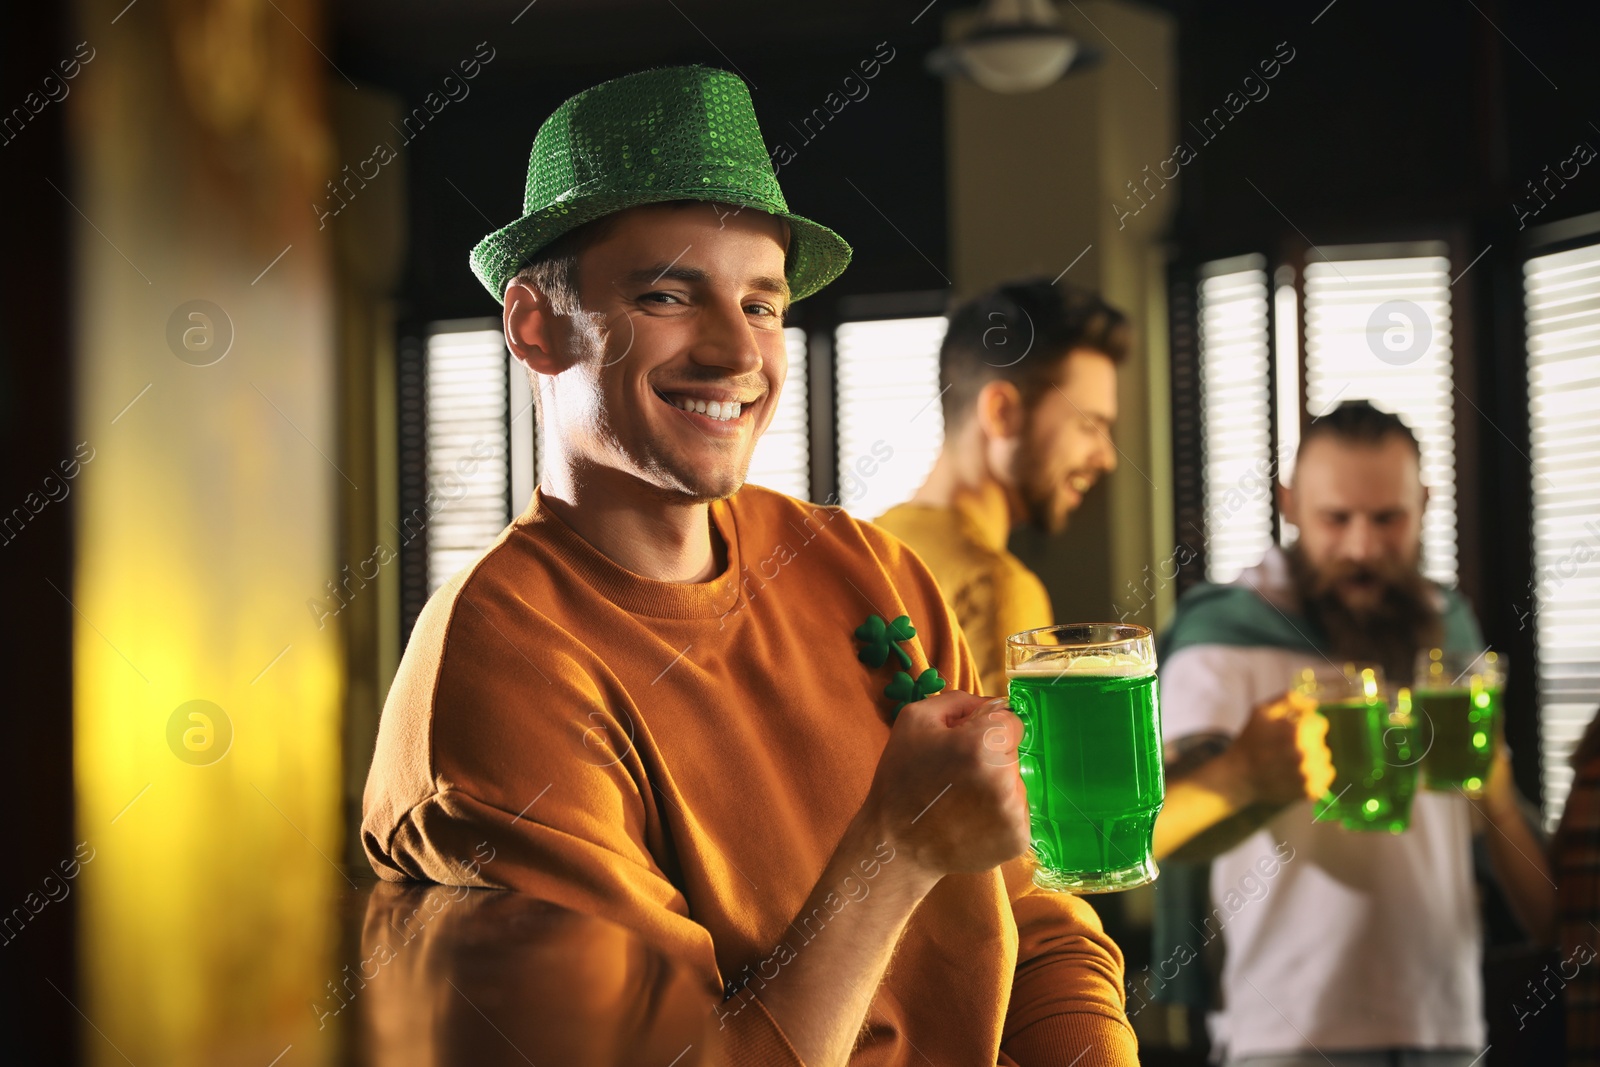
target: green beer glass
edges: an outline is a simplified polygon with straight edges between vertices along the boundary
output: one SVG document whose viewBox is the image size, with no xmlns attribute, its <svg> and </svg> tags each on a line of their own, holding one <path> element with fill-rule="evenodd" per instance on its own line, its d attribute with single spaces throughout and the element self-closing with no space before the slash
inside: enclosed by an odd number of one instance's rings
<svg viewBox="0 0 1600 1067">
<path fill-rule="evenodd" d="M 1318 701 L 1318 712 L 1329 722 L 1326 738 L 1336 776 L 1326 795 L 1315 804 L 1314 821 L 1336 821 L 1347 830 L 1402 832 L 1408 828 L 1412 801 L 1417 787 L 1422 749 L 1418 741 L 1410 690 L 1400 689 L 1391 708 L 1381 668 L 1373 664 L 1348 663 L 1339 671 L 1302 670 L 1295 688 Z"/>
<path fill-rule="evenodd" d="M 1489 650 L 1476 656 L 1431 648 L 1418 653 L 1413 691 L 1425 745 L 1423 764 L 1426 787 L 1432 791 L 1461 791 L 1469 797 L 1481 797 L 1486 787 L 1500 728 L 1501 705 L 1507 665 L 1505 657 Z"/>
<path fill-rule="evenodd" d="M 1010 706 L 1025 725 L 1017 755 L 1029 805 L 1033 853 L 1037 860 L 1034 883 L 1049 890 L 1082 894 L 1120 891 L 1148 883 L 1159 874 L 1152 852 L 1153 827 L 1165 795 L 1154 645 L 1150 630 L 1136 625 L 1091 623 L 1053 626 L 1010 635 L 1005 643 Z"/>
</svg>

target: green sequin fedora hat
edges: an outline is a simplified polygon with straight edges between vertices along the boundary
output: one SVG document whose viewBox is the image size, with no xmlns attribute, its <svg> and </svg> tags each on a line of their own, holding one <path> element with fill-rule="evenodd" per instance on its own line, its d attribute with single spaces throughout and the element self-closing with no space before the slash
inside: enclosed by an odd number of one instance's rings
<svg viewBox="0 0 1600 1067">
<path fill-rule="evenodd" d="M 850 262 L 851 248 L 838 233 L 789 211 L 764 143 L 745 82 L 729 72 L 704 66 L 655 68 L 605 82 L 569 98 L 541 125 L 532 147 L 521 218 L 485 237 L 471 252 L 471 268 L 496 301 L 502 301 L 507 283 L 541 250 L 562 235 L 586 223 L 629 207 L 674 200 L 714 201 L 758 209 L 788 222 L 792 236 L 785 267 L 793 301 L 809 296 L 839 276 Z"/>
</svg>

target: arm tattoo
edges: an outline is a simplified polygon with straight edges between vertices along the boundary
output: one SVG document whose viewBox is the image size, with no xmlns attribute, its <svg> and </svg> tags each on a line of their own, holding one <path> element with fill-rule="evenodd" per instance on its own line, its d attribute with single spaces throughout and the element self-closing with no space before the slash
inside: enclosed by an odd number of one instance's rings
<svg viewBox="0 0 1600 1067">
<path fill-rule="evenodd" d="M 1180 779 L 1193 773 L 1206 763 L 1215 758 L 1228 748 L 1232 741 L 1231 736 L 1221 733 L 1210 732 L 1185 735 L 1164 746 L 1165 772 L 1170 781 Z"/>
</svg>

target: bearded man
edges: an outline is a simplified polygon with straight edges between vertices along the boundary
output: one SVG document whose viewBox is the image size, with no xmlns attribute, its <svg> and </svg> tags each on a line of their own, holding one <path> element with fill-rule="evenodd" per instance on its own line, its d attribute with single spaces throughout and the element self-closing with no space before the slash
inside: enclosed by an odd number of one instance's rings
<svg viewBox="0 0 1600 1067">
<path fill-rule="evenodd" d="M 1051 534 L 1060 532 L 1093 484 L 1116 468 L 1116 451 L 1110 435 L 1117 416 L 1117 365 L 1126 359 L 1130 341 L 1126 317 L 1094 294 L 1039 278 L 1005 283 L 965 303 L 952 314 L 939 356 L 945 438 L 932 472 L 911 499 L 875 521 L 912 547 L 927 563 L 956 614 L 977 661 L 985 693 L 1005 693 L 1004 641 L 1008 635 L 1054 623 L 1049 595 L 1040 579 L 1005 546 L 1012 530 L 1026 523 Z"/>
<path fill-rule="evenodd" d="M 1414 1065 L 1469 1067 L 1485 1050 L 1479 905 L 1473 878 L 1472 837 L 1482 831 L 1494 876 L 1527 927 L 1548 907 L 1541 848 L 1522 812 L 1502 741 L 1482 800 L 1455 793 L 1418 791 L 1406 833 L 1356 833 L 1314 818 L 1314 804 L 1331 782 L 1323 722 L 1308 699 L 1286 691 L 1301 670 L 1352 661 L 1378 661 L 1394 684 L 1408 684 L 1417 650 L 1436 646 L 1473 656 L 1485 651 L 1478 625 L 1464 598 L 1425 579 L 1420 570 L 1425 501 L 1417 439 L 1398 417 L 1356 400 L 1314 421 L 1303 436 L 1292 484 L 1280 488 L 1281 514 L 1300 529 L 1289 550 L 1270 549 L 1265 559 L 1230 585 L 1202 585 L 1181 597 L 1173 625 L 1162 635 L 1160 683 L 1170 791 L 1156 828 L 1157 854 L 1210 859 L 1210 920 L 1157 935 L 1162 979 L 1173 980 L 1219 934 L 1224 951 L 1221 1010 L 1210 1019 L 1213 1041 L 1233 1064 L 1261 1067 Z"/>
</svg>

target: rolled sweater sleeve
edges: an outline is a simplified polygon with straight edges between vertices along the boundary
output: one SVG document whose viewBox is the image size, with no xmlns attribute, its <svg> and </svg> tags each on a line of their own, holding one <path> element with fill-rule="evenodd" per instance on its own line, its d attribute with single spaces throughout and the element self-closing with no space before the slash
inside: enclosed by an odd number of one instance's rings
<svg viewBox="0 0 1600 1067">
<path fill-rule="evenodd" d="M 437 655 L 412 654 L 402 666 L 383 719 L 366 793 L 362 843 L 375 871 L 387 881 L 410 879 L 513 890 L 617 923 L 704 978 L 711 1063 L 742 1067 L 801 1067 L 802 1060 L 765 1009 L 722 1013 L 722 985 L 710 932 L 691 917 L 688 901 L 667 870 L 674 858 L 644 754 L 643 724 L 599 663 L 579 661 L 585 650 L 562 646 L 560 632 L 511 634 L 491 621 L 494 611 L 478 611 L 473 598 L 495 596 L 494 589 L 467 588 L 448 621 L 424 615 L 413 638 L 421 654 L 431 637 L 440 643 Z M 538 744 L 508 744 L 508 739 L 532 737 Z"/>
<path fill-rule="evenodd" d="M 1031 865 L 1026 858 L 1007 863 L 1004 872 L 1018 931 L 1019 944 L 1014 984 L 1002 1037 L 1002 1063 L 1023 1067 L 1137 1067 L 1137 1042 L 1125 1010 L 1122 952 L 1106 933 L 1091 905 L 1076 896 L 1048 892 L 1031 884 Z"/>
<path fill-rule="evenodd" d="M 584 840 L 558 828 L 486 804 L 459 790 L 449 790 L 414 808 L 402 824 L 389 851 L 419 877 L 448 884 L 472 884 L 518 890 L 582 912 L 612 919 L 680 960 L 687 957 L 706 980 L 707 1028 L 716 1035 L 707 1045 L 709 1064 L 728 1067 L 803 1067 L 803 1062 L 773 1018 L 756 1002 L 752 1010 L 722 1011 L 720 987 L 711 958 L 710 933 L 686 916 L 682 894 L 651 867 L 638 863 L 631 848 L 616 850 Z M 475 859 L 463 862 L 452 858 L 469 854 Z"/>
</svg>

